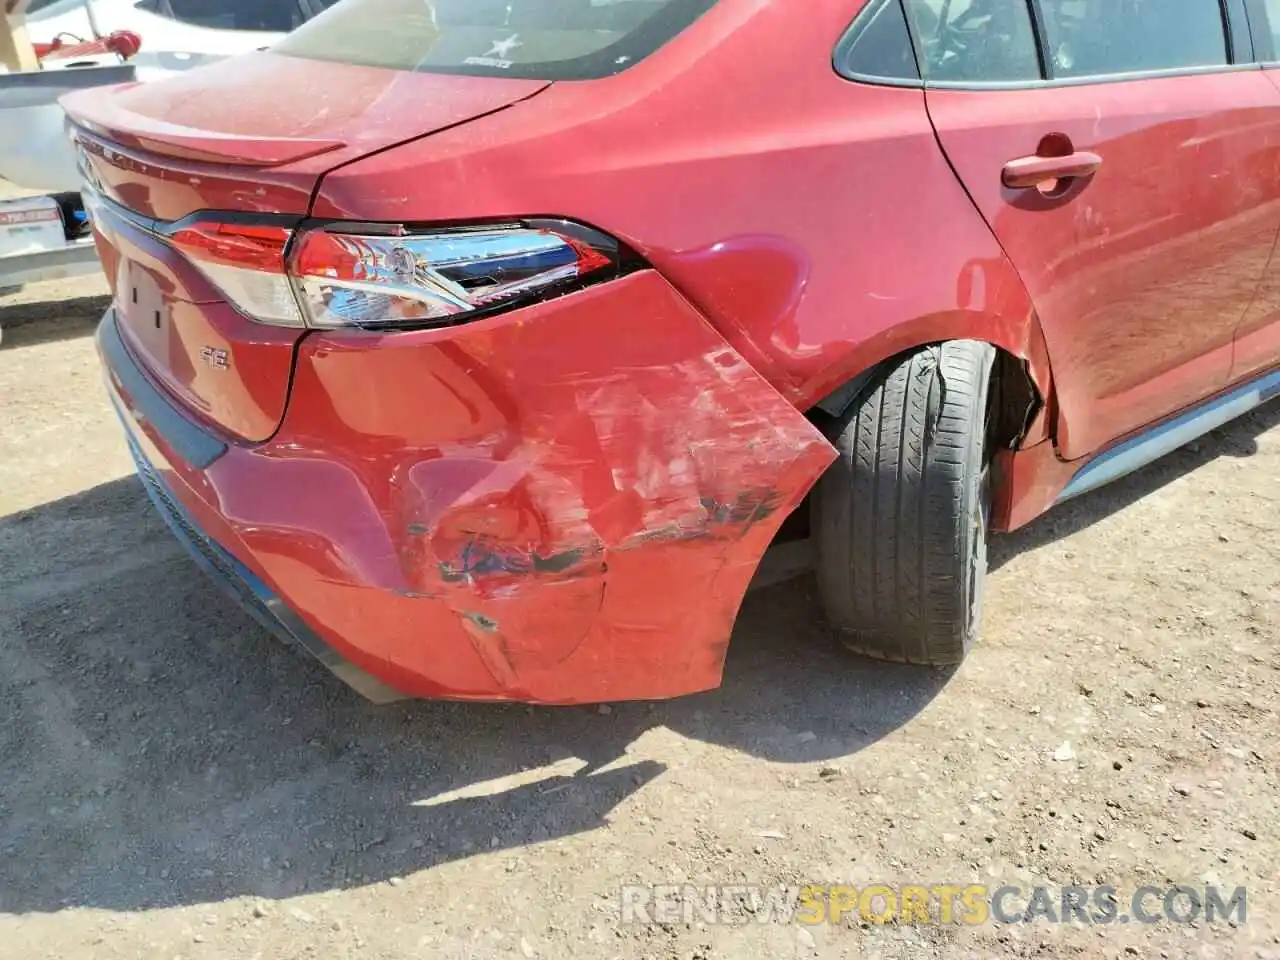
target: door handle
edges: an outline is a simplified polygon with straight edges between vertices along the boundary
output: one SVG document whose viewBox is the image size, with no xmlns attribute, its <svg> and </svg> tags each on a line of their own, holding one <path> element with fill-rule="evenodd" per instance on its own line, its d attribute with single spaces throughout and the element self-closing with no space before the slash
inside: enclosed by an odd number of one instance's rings
<svg viewBox="0 0 1280 960">
<path fill-rule="evenodd" d="M 1049 181 L 1087 178 L 1093 176 L 1101 166 L 1104 159 L 1091 152 L 1079 151 L 1063 156 L 1030 156 L 1009 161 L 1003 168 L 1002 180 L 1005 186 L 1012 189 L 1033 189 Z"/>
</svg>

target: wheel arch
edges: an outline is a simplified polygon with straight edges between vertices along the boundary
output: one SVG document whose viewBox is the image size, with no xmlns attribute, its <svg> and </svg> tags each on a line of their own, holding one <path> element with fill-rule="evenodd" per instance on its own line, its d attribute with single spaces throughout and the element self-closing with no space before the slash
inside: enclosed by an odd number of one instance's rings
<svg viewBox="0 0 1280 960">
<path fill-rule="evenodd" d="M 990 343 L 998 350 L 993 370 L 993 415 L 991 439 L 1002 449 L 1029 446 L 1049 438 L 1053 421 L 1054 384 L 1047 348 L 1038 320 L 1028 306 L 1028 314 L 1017 320 L 962 311 L 930 315 L 893 328 L 881 336 L 862 344 L 840 363 L 832 366 L 820 380 L 826 383 L 810 413 L 838 419 L 887 371 L 904 357 L 923 348 L 952 340 L 977 340 Z"/>
</svg>

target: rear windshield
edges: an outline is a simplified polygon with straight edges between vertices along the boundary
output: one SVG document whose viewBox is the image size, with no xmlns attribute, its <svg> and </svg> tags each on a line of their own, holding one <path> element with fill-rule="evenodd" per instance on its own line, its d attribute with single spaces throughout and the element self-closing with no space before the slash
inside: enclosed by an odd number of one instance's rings
<svg viewBox="0 0 1280 960">
<path fill-rule="evenodd" d="M 617 73 L 656 50 L 712 6 L 717 0 L 343 0 L 272 47 L 275 52 L 320 60 L 425 72 L 565 80 L 595 78 Z"/>
</svg>

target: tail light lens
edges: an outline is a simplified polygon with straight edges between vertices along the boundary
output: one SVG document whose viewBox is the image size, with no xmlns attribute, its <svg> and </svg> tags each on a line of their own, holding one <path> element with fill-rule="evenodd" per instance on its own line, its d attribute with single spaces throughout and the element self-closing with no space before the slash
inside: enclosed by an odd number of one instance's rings
<svg viewBox="0 0 1280 960">
<path fill-rule="evenodd" d="M 303 234 L 290 263 L 300 303 L 310 325 L 320 327 L 448 323 L 463 315 L 538 298 L 616 266 L 616 243 L 611 257 L 606 244 L 564 234 L 551 229 L 520 225 L 507 227 L 392 236 L 376 236 L 314 231 Z"/>
<path fill-rule="evenodd" d="M 313 328 L 428 326 L 452 324 L 480 314 L 567 292 L 583 284 L 617 276 L 623 267 L 619 244 L 611 238 L 578 224 L 562 221 L 532 221 L 488 227 L 419 232 L 393 227 L 385 233 L 351 232 L 343 225 L 294 231 L 286 227 L 207 221 L 181 225 L 168 238 L 244 315 L 265 323 Z"/>
<path fill-rule="evenodd" d="M 305 326 L 285 270 L 285 254 L 293 232 L 286 227 L 235 223 L 199 222 L 180 227 L 169 235 L 169 242 L 187 257 L 220 291 L 234 306 L 248 317 L 266 323 L 285 326 Z"/>
</svg>

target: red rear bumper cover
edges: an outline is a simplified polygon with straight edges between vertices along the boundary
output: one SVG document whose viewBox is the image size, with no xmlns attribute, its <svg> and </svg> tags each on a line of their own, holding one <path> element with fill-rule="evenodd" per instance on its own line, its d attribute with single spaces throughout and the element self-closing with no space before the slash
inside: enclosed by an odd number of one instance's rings
<svg viewBox="0 0 1280 960">
<path fill-rule="evenodd" d="M 327 646 L 356 667 L 407 696 L 564 704 L 678 696 L 717 687 L 734 619 L 756 567 L 785 517 L 798 505 L 836 453 L 816 429 L 761 377 L 660 276 L 648 271 L 523 310 L 451 329 L 378 335 L 362 331 L 310 334 L 300 345 L 287 412 L 277 436 L 260 446 L 226 442 L 226 451 L 202 469 L 185 461 L 157 423 L 125 413 L 129 428 L 167 487 L 206 535 L 262 579 Z M 138 409 L 109 361 L 107 378 L 123 412 Z"/>
</svg>

